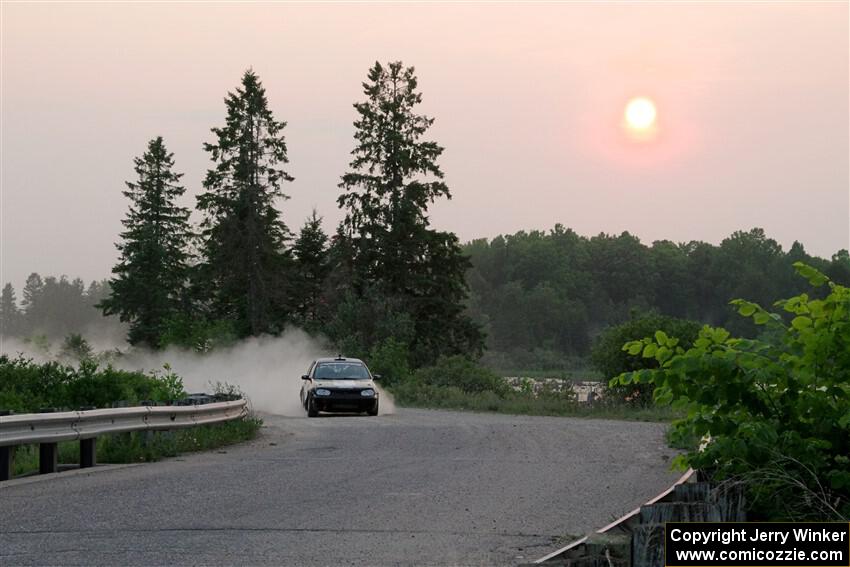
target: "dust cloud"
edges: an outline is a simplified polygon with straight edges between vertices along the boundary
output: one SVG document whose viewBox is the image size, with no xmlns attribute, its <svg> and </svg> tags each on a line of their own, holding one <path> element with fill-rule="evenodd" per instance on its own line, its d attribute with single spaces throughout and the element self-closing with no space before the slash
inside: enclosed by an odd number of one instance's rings
<svg viewBox="0 0 850 567">
<path fill-rule="evenodd" d="M 334 355 L 324 342 L 294 328 L 277 337 L 267 336 L 245 339 L 233 345 L 205 353 L 171 347 L 161 351 L 130 348 L 123 341 L 107 340 L 91 341 L 96 352 L 121 352 L 120 356 L 111 358 L 110 363 L 117 368 L 150 372 L 163 370 L 163 366 L 167 364 L 173 372 L 182 378 L 185 390 L 190 393 L 203 392 L 212 393 L 217 383 L 234 385 L 248 398 L 254 410 L 285 416 L 304 416 L 305 412 L 300 404 L 299 394 L 302 383 L 301 377 L 314 359 Z M 21 354 L 40 363 L 58 359 L 50 349 L 38 349 L 31 344 L 4 336 L 0 349 L 0 354 L 16 355 Z M 396 412 L 392 397 L 380 387 L 380 415 Z"/>
<path fill-rule="evenodd" d="M 234 385 L 250 400 L 254 410 L 288 416 L 300 416 L 305 413 L 299 402 L 299 393 L 302 382 L 301 378 L 314 358 L 328 355 L 321 342 L 298 330 L 291 330 L 278 337 L 267 336 L 245 339 L 231 346 L 204 353 L 172 348 L 161 351 L 133 351 L 115 362 L 116 366 L 129 370 L 159 371 L 167 363 L 174 373 L 181 377 L 187 392 L 211 392 L 217 383 Z"/>
</svg>

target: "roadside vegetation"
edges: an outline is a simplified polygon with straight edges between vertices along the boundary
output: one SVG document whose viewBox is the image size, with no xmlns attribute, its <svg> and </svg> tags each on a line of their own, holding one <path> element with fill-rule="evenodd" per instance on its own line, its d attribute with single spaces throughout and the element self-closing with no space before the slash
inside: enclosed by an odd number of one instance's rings
<svg viewBox="0 0 850 567">
<path fill-rule="evenodd" d="M 24 413 L 133 406 L 143 403 L 164 405 L 176 403 L 186 397 L 181 379 L 167 367 L 161 371 L 149 373 L 125 371 L 102 365 L 92 358 L 84 358 L 76 365 L 58 362 L 37 363 L 22 356 L 15 358 L 0 355 L 0 411 Z M 102 436 L 97 440 L 97 461 L 103 463 L 124 463 L 153 461 L 187 452 L 210 450 L 254 438 L 263 422 L 254 416 L 250 415 L 244 419 L 166 432 L 144 432 Z M 15 456 L 15 474 L 29 473 L 38 469 L 38 446 L 22 446 L 17 448 Z M 59 443 L 59 464 L 79 464 L 79 442 Z M 238 398 L 239 392 L 230 384 L 216 384 L 214 394 L 224 399 Z"/>
<path fill-rule="evenodd" d="M 98 437 L 96 448 L 97 452 L 97 462 L 101 464 L 117 464 L 151 462 L 188 453 L 218 449 L 255 438 L 263 422 L 253 415 L 244 419 L 177 430 L 171 432 L 131 433 Z M 15 475 L 27 474 L 38 470 L 38 446 L 22 446 L 15 453 Z M 64 442 L 59 444 L 58 461 L 60 465 L 79 465 L 79 442 Z"/>
<path fill-rule="evenodd" d="M 166 367 L 163 371 L 146 373 L 121 370 L 108 366 L 102 367 L 96 360 L 84 358 L 77 364 L 56 361 L 37 363 L 23 356 L 12 358 L 0 355 L 0 409 L 22 413 L 37 412 L 44 409 L 65 410 L 77 410 L 83 408 L 108 408 L 117 403 L 124 405 L 138 405 L 143 401 L 166 404 L 185 397 L 182 380 Z"/>
<path fill-rule="evenodd" d="M 470 359 L 460 356 L 442 358 L 433 366 L 422 368 L 410 373 L 400 372 L 380 357 L 371 360 L 374 369 L 384 377 L 393 377 L 384 381 L 399 406 L 504 413 L 503 414 L 588 417 L 645 421 L 669 421 L 678 416 L 674 410 L 649 404 L 642 406 L 614 399 L 601 398 L 591 403 L 579 402 L 570 380 L 549 380 L 538 382 L 529 378 L 520 380 L 517 386 L 512 386 L 500 375 Z"/>
<path fill-rule="evenodd" d="M 632 355 L 653 361 L 658 368 L 627 372 L 611 381 L 614 386 L 653 385 L 655 403 L 669 406 L 686 414 L 672 424 L 671 437 L 674 442 L 705 438 L 703 451 L 693 446 L 677 459 L 678 465 L 698 468 L 719 483 L 741 483 L 745 487 L 754 519 L 789 520 L 850 520 L 850 290 L 804 263 L 795 263 L 796 271 L 813 287 L 809 292 L 775 302 L 771 311 L 752 301 L 733 300 L 739 314 L 763 330 L 756 339 L 736 337 L 724 328 L 704 326 L 690 347 L 661 330 L 648 337 L 627 343 L 622 349 Z"/>
</svg>

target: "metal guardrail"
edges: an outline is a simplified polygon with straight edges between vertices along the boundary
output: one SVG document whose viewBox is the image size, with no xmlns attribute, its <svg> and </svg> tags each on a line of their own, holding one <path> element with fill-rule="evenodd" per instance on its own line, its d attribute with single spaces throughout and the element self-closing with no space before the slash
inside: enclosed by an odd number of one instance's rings
<svg viewBox="0 0 850 567">
<path fill-rule="evenodd" d="M 174 406 L 146 406 L 106 409 L 0 416 L 0 481 L 12 478 L 14 447 L 21 445 L 39 444 L 39 472 L 43 474 L 57 471 L 57 442 L 80 440 L 80 468 L 89 467 L 95 465 L 95 450 L 96 438 L 101 435 L 142 431 L 157 431 L 178 429 L 238 419 L 247 414 L 247 400 L 238 400 L 196 405 Z"/>
</svg>

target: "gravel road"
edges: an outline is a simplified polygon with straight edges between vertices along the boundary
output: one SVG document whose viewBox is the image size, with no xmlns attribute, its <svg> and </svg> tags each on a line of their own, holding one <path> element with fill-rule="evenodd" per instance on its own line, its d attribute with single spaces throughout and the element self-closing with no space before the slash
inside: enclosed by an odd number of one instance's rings
<svg viewBox="0 0 850 567">
<path fill-rule="evenodd" d="M 565 539 L 598 528 L 661 491 L 678 477 L 668 469 L 673 452 L 664 445 L 664 425 L 600 420 L 498 415 L 403 409 L 381 417 L 331 416 L 317 418 L 264 416 L 266 426 L 257 440 L 217 452 L 192 455 L 153 464 L 64 473 L 46 478 L 13 480 L 0 486 L 0 565 L 509 565 L 531 561 L 565 544 Z"/>
</svg>

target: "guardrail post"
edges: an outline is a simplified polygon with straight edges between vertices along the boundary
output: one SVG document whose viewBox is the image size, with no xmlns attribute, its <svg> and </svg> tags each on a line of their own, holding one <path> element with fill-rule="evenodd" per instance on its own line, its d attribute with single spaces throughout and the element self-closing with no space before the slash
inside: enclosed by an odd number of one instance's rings
<svg viewBox="0 0 850 567">
<path fill-rule="evenodd" d="M 14 465 L 15 447 L 11 446 L 0 447 L 0 481 L 10 480 L 12 478 L 14 471 Z"/>
<path fill-rule="evenodd" d="M 39 474 L 43 474 L 54 473 L 58 471 L 58 443 L 43 443 L 39 444 Z"/>
<path fill-rule="evenodd" d="M 96 438 L 92 438 L 80 440 L 80 468 L 85 468 L 94 467 L 96 464 Z"/>
</svg>

